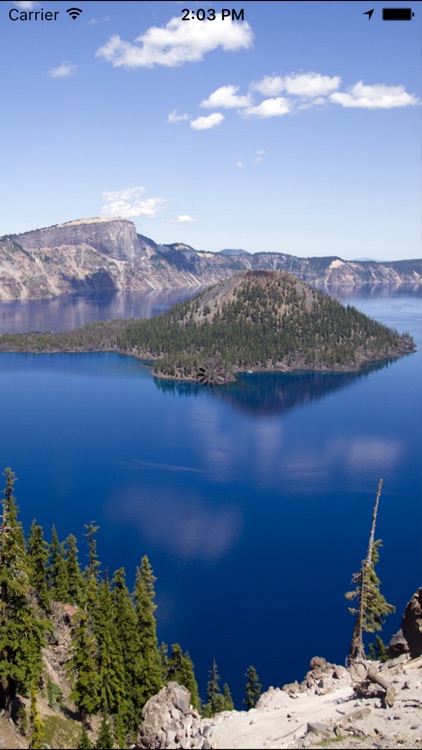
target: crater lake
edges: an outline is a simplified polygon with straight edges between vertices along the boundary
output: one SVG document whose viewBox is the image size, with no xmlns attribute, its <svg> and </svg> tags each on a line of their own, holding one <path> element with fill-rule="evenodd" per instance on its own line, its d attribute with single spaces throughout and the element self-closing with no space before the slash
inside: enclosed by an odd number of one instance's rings
<svg viewBox="0 0 422 750">
<path fill-rule="evenodd" d="M 367 288 L 357 291 L 332 290 L 333 295 L 383 323 L 414 335 L 417 351 L 398 360 L 367 368 L 359 374 L 306 373 L 243 375 L 235 385 L 214 388 L 154 379 L 149 369 L 136 359 L 112 353 L 90 354 L 0 354 L 1 431 L 0 436 L 0 467 L 11 467 L 17 476 L 16 495 L 26 532 L 35 517 L 50 542 L 53 523 L 61 540 L 72 532 L 77 536 L 82 568 L 88 562 L 84 523 L 99 523 L 98 550 L 102 566 L 111 574 L 123 565 L 131 583 L 142 556 L 147 553 L 156 575 L 158 639 L 169 644 L 179 642 L 192 656 L 202 698 L 206 699 L 207 674 L 215 657 L 223 682 L 229 683 L 237 708 L 241 708 L 248 665 L 255 665 L 264 689 L 302 678 L 315 654 L 342 665 L 348 653 L 353 624 L 344 595 L 366 552 L 378 479 L 384 478 L 376 534 L 383 542 L 378 569 L 382 592 L 398 611 L 387 619 L 382 636 L 386 642 L 399 627 L 404 606 L 422 582 L 421 439 L 422 290 Z M 65 330 L 95 319 L 156 315 L 192 291 L 171 294 L 92 296 L 0 304 L 0 331 Z"/>
</svg>

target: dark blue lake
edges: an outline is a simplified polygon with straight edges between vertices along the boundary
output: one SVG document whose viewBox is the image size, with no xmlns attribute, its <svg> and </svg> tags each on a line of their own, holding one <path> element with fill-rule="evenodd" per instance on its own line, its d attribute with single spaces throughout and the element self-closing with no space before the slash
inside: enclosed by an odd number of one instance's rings
<svg viewBox="0 0 422 750">
<path fill-rule="evenodd" d="M 82 535 L 90 519 L 100 523 L 98 546 L 103 566 L 112 571 L 125 565 L 130 582 L 143 554 L 148 554 L 157 578 L 157 617 L 160 641 L 178 642 L 191 653 L 203 698 L 213 657 L 217 662 L 223 682 L 228 682 L 240 709 L 247 666 L 255 665 L 264 688 L 302 678 L 314 654 L 344 664 L 353 626 L 344 596 L 366 550 L 378 480 L 384 479 L 376 534 L 384 540 L 379 568 L 383 592 L 399 611 L 385 623 L 385 640 L 399 627 L 402 609 L 421 582 L 421 432 L 422 294 L 414 292 L 379 294 L 370 289 L 342 298 L 376 319 L 412 333 L 418 346 L 417 353 L 358 375 L 304 373 L 244 376 L 237 385 L 216 389 L 156 380 L 137 360 L 114 354 L 0 355 L 0 467 L 11 466 L 19 478 L 16 493 L 26 529 L 35 516 L 47 533 L 54 522 L 62 539 L 72 531 L 78 537 L 82 565 L 88 561 Z M 143 300 L 132 297 L 104 300 L 94 298 L 1 304 L 1 330 L 56 330 L 111 315 L 156 314 L 174 300 Z"/>
</svg>

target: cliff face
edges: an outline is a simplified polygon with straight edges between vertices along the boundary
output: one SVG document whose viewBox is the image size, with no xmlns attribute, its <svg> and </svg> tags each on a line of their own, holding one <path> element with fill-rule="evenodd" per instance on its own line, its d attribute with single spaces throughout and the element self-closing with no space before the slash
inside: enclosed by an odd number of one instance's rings
<svg viewBox="0 0 422 750">
<path fill-rule="evenodd" d="M 339 258 L 299 258 L 284 254 L 265 252 L 253 254 L 238 251 L 234 254 L 202 252 L 184 244 L 158 245 L 150 239 L 138 234 L 133 223 L 125 219 L 101 219 L 95 218 L 74 221 L 46 228 L 0 238 L 0 300 L 53 297 L 62 294 L 92 289 L 100 291 L 132 291 L 154 289 L 171 289 L 209 285 L 228 277 L 238 270 L 286 270 L 301 279 L 321 286 L 338 285 L 387 284 L 422 284 L 422 260 L 402 261 L 387 263 L 344 261 Z"/>
</svg>

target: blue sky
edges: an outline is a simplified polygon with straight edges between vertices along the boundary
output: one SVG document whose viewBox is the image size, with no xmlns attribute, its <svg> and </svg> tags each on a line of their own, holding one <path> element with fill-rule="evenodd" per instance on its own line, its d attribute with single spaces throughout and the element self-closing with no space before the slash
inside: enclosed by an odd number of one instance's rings
<svg viewBox="0 0 422 750">
<path fill-rule="evenodd" d="M 124 216 L 135 222 L 138 231 L 160 243 L 185 242 L 199 249 L 215 251 L 225 248 L 284 252 L 301 256 L 337 255 L 346 258 L 402 259 L 421 256 L 421 34 L 422 2 L 411 2 L 416 17 L 410 22 L 383 22 L 380 9 L 404 4 L 396 2 L 176 2 L 76 2 L 83 12 L 75 22 L 66 13 L 69 2 L 12 2 L 0 1 L 0 48 L 2 116 L 0 120 L 0 234 L 12 233 L 86 217 Z M 182 9 L 215 9 L 216 20 L 182 20 Z M 14 18 L 30 11 L 59 12 L 56 21 L 9 19 L 10 9 Z M 244 10 L 244 21 L 222 20 L 221 9 Z M 375 8 L 370 22 L 363 11 Z"/>
</svg>

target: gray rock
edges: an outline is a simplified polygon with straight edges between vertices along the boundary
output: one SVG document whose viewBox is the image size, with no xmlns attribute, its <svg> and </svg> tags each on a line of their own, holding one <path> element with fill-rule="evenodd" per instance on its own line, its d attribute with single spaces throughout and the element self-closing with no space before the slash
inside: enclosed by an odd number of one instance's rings
<svg viewBox="0 0 422 750">
<path fill-rule="evenodd" d="M 172 730 L 168 730 L 166 733 L 166 744 L 171 743 L 175 743 L 176 739 L 176 733 L 173 731 Z"/>
<path fill-rule="evenodd" d="M 212 732 L 213 727 L 212 726 L 211 724 L 204 724 L 202 727 L 202 735 L 205 737 L 209 737 Z"/>
<path fill-rule="evenodd" d="M 418 590 L 407 605 L 402 620 L 402 629 L 403 635 L 409 647 L 411 657 L 415 658 L 422 655 L 422 586 Z"/>
<path fill-rule="evenodd" d="M 183 713 L 186 714 L 189 712 L 190 706 L 190 694 L 188 690 L 182 686 L 177 685 L 174 689 L 175 697 L 175 704 L 176 708 Z"/>
<path fill-rule="evenodd" d="M 327 661 L 325 658 L 316 656 L 312 658 L 310 664 L 311 670 L 319 669 L 323 671 L 324 671 L 327 666 Z"/>
<path fill-rule="evenodd" d="M 332 730 L 333 731 L 329 725 L 318 722 L 307 722 L 307 734 L 312 733 L 322 735 L 328 737 L 332 734 Z"/>
<path fill-rule="evenodd" d="M 156 695 L 149 699 L 142 711 L 142 722 L 139 729 L 137 740 L 137 747 L 154 750 L 165 748 L 202 748 L 204 744 L 204 739 L 201 734 L 201 716 L 190 706 L 190 693 L 186 688 L 172 681 Z"/>
<path fill-rule="evenodd" d="M 409 646 L 403 634 L 402 628 L 392 636 L 392 637 L 389 643 L 388 654 L 389 658 L 393 659 L 405 653 L 409 653 Z"/>
</svg>

